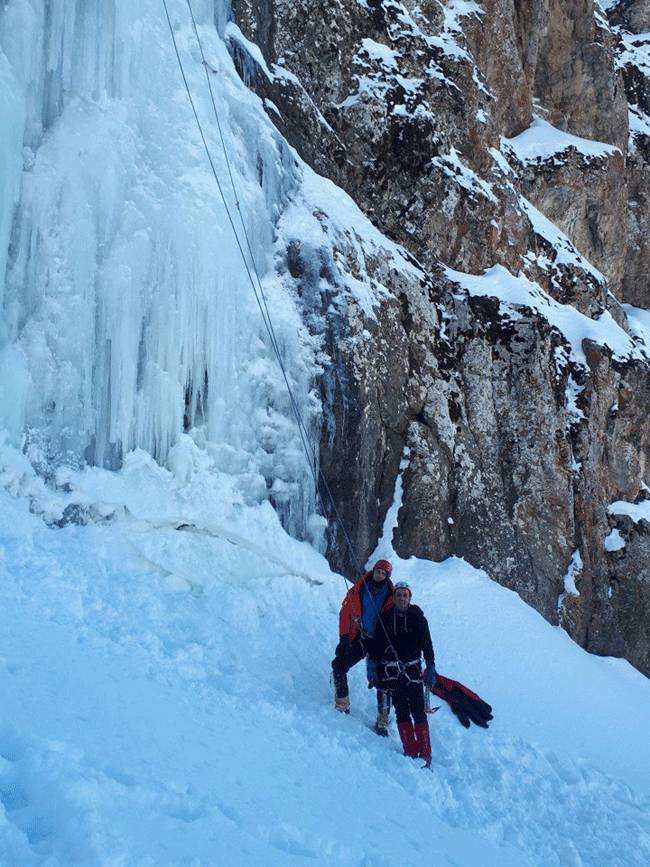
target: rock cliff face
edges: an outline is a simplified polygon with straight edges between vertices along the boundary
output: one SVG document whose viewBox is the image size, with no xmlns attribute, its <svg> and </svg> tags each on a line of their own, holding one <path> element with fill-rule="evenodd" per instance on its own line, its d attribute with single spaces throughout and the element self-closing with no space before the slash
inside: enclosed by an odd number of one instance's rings
<svg viewBox="0 0 650 867">
<path fill-rule="evenodd" d="M 623 656 L 650 676 L 650 526 L 611 504 L 645 501 L 649 492 L 650 372 L 648 350 L 632 323 L 650 305 L 648 223 L 650 128 L 648 36 L 650 5 L 646 0 L 530 0 L 487 0 L 481 3 L 428 0 L 324 0 L 317 7 L 301 0 L 232 0 L 231 50 L 250 86 L 264 99 L 270 118 L 307 163 L 342 187 L 381 231 L 406 249 L 417 266 L 409 276 L 378 260 L 363 265 L 390 293 L 374 318 L 324 292 L 319 296 L 328 312 L 327 353 L 330 361 L 320 383 L 326 410 L 320 456 L 323 473 L 361 561 L 375 546 L 399 481 L 402 497 L 393 542 L 399 555 L 438 559 L 461 555 L 510 588 L 590 651 Z M 286 253 L 291 274 L 305 293 L 309 277 L 306 257 L 299 247 Z M 354 566 L 337 524 L 333 521 L 329 555 Z"/>
</svg>

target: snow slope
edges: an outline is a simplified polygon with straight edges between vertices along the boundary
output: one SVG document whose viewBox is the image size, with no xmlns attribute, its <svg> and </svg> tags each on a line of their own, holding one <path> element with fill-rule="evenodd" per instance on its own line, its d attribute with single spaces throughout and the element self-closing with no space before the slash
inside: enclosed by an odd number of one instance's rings
<svg viewBox="0 0 650 867">
<path fill-rule="evenodd" d="M 353 714 L 346 718 L 333 711 L 328 675 L 337 633 L 337 613 L 346 584 L 309 545 L 289 539 L 270 507 L 233 504 L 228 478 L 197 469 L 184 487 L 143 452 L 134 453 L 119 474 L 89 469 L 70 478 L 68 487 L 106 518 L 104 522 L 49 528 L 42 519 L 60 508 L 17 452 L 6 446 L 0 451 L 0 695 L 0 864 L 4 867 L 181 867 L 300 865 L 507 867 L 641 867 L 650 862 L 650 682 L 623 661 L 591 657 L 506 590 L 463 562 L 394 561 L 395 576 L 408 580 L 431 625 L 439 671 L 471 685 L 495 707 L 490 729 L 463 729 L 445 705 L 432 719 L 433 766 L 430 772 L 402 756 L 393 721 L 390 739 L 378 739 L 366 726 L 375 703 L 359 665 L 350 675 Z"/>
</svg>

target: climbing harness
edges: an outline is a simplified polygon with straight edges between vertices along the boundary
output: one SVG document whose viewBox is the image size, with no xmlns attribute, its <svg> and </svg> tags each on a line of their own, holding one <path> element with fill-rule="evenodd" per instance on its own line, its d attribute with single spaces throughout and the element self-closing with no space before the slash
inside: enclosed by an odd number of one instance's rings
<svg viewBox="0 0 650 867">
<path fill-rule="evenodd" d="M 420 657 L 409 662 L 387 660 L 383 660 L 381 664 L 383 665 L 387 681 L 397 681 L 402 674 L 409 683 L 416 682 L 421 682 L 422 678 L 420 666 Z M 417 669 L 419 673 L 417 677 L 411 677 L 406 669 L 410 667 Z"/>
</svg>

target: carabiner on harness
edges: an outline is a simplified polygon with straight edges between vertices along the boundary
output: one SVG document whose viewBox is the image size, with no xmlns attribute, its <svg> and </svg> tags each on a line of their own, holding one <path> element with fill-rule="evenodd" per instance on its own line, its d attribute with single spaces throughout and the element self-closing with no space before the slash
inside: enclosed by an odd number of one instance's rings
<svg viewBox="0 0 650 867">
<path fill-rule="evenodd" d="M 382 661 L 387 681 L 396 681 L 402 674 L 409 683 L 421 681 L 420 658 L 407 662 L 387 660 Z M 417 677 L 412 677 L 406 669 L 415 667 L 417 673 Z"/>
</svg>

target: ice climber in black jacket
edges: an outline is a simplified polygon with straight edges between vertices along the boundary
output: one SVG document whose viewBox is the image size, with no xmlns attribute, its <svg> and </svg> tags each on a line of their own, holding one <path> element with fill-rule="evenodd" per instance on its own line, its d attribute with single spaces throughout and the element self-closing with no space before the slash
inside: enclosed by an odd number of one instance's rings
<svg viewBox="0 0 650 867">
<path fill-rule="evenodd" d="M 391 690 L 398 730 L 405 755 L 413 758 L 420 757 L 429 765 L 431 760 L 431 748 L 428 722 L 425 710 L 424 689 L 436 684 L 434 653 L 427 619 L 419 606 L 411 604 L 411 589 L 405 582 L 397 582 L 394 589 L 394 605 L 380 614 L 381 624 L 376 630 L 374 642 L 367 658 L 368 684 Z M 421 661 L 423 657 L 427 670 L 427 681 L 423 684 Z"/>
</svg>

